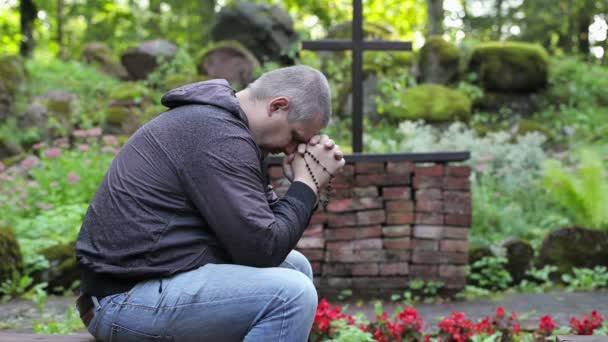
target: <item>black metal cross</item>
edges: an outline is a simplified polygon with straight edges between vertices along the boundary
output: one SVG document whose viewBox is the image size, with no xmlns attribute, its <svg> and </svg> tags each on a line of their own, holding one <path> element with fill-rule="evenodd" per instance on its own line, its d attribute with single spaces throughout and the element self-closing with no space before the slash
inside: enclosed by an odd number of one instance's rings
<svg viewBox="0 0 608 342">
<path fill-rule="evenodd" d="M 352 50 L 352 111 L 353 115 L 352 122 L 352 144 L 353 152 L 363 152 L 363 147 L 363 56 L 362 54 L 364 50 L 402 50 L 407 51 L 411 50 L 412 46 L 411 42 L 386 41 L 378 40 L 363 40 L 363 25 L 362 4 L 362 0 L 353 0 L 352 39 L 337 39 L 309 40 L 303 41 L 303 49 L 319 51 L 329 51 Z"/>
</svg>

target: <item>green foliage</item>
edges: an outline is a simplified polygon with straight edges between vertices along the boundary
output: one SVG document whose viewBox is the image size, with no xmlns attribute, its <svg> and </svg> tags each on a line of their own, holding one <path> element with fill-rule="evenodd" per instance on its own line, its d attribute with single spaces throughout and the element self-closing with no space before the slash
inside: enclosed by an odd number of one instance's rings
<svg viewBox="0 0 608 342">
<path fill-rule="evenodd" d="M 72 306 L 68 306 L 64 314 L 56 314 L 49 312 L 43 313 L 42 317 L 34 321 L 34 322 L 32 327 L 37 334 L 67 334 L 85 328 L 77 312 Z"/>
<path fill-rule="evenodd" d="M 14 95 L 24 82 L 26 77 L 22 59 L 18 56 L 14 55 L 0 55 L 0 82 L 12 97 Z"/>
<path fill-rule="evenodd" d="M 585 228 L 608 229 L 608 181 L 606 165 L 602 161 L 602 156 L 592 150 L 582 150 L 580 154 L 580 163 L 575 171 L 568 169 L 559 160 L 549 160 L 545 162 L 544 181 L 554 199 L 568 210 L 574 223 Z"/>
<path fill-rule="evenodd" d="M 549 289 L 554 286 L 551 276 L 558 270 L 558 267 L 551 265 L 546 265 L 540 269 L 533 268 L 527 271 L 526 272 L 526 279 L 523 279 L 517 287 L 519 291 L 524 292 L 529 292 L 544 293 Z"/>
<path fill-rule="evenodd" d="M 511 283 L 512 279 L 509 273 L 505 268 L 507 261 L 507 259 L 503 257 L 496 257 L 488 256 L 490 257 L 485 257 L 477 261 L 471 265 L 471 271 L 468 278 L 475 284 L 480 287 L 496 291 L 507 289 Z"/>
<path fill-rule="evenodd" d="M 591 291 L 600 288 L 604 288 L 608 286 L 608 269 L 604 266 L 597 266 L 593 269 L 585 268 L 573 268 L 572 274 L 562 274 L 562 280 L 567 286 L 567 291 Z"/>
<path fill-rule="evenodd" d="M 0 32 L 3 32 L 0 36 L 0 54 L 17 54 L 19 51 L 19 46 L 21 38 L 20 31 L 20 14 L 15 8 L 5 7 L 0 7 Z"/>
<path fill-rule="evenodd" d="M 361 330 L 358 326 L 359 324 L 354 325 L 348 324 L 348 322 L 344 320 L 336 320 L 331 322 L 331 328 L 333 338 L 326 341 L 330 342 L 371 342 L 375 341 L 371 333 Z"/>
<path fill-rule="evenodd" d="M 424 84 L 422 85 L 405 89 L 392 89 L 390 93 L 386 92 L 382 92 L 382 100 L 378 100 L 378 112 L 385 113 L 390 118 L 397 121 L 422 119 L 431 122 L 442 122 L 459 120 L 464 121 L 468 121 L 471 111 L 471 101 L 465 94 L 440 85 L 430 84 Z"/>
<path fill-rule="evenodd" d="M 2 301 L 4 302 L 21 295 L 25 293 L 32 283 L 33 279 L 27 275 L 23 275 L 15 271 L 12 275 L 12 277 L 6 280 L 0 284 L 0 294 L 2 294 Z"/>
<path fill-rule="evenodd" d="M 22 269 L 22 257 L 19 244 L 16 238 L 15 233 L 10 227 L 5 227 L 0 225 L 0 259 L 2 262 L 0 265 L 0 283 L 11 278 L 15 272 L 20 272 Z"/>
<path fill-rule="evenodd" d="M 470 63 L 470 71 L 477 73 L 481 84 L 485 90 L 514 91 L 533 91 L 545 86 L 547 82 L 548 72 L 548 56 L 546 51 L 541 46 L 527 43 L 505 42 L 489 42 L 478 45 L 473 52 Z"/>
<path fill-rule="evenodd" d="M 572 56 L 564 56 L 551 59 L 549 79 L 549 86 L 547 90 L 546 97 L 550 104 L 557 105 L 564 105 L 571 107 L 578 108 L 592 106 L 608 106 L 608 98 L 606 95 L 606 89 L 608 89 L 608 68 L 592 63 L 585 63 L 580 57 Z"/>
<path fill-rule="evenodd" d="M 175 56 L 168 62 L 161 59 L 158 64 L 160 66 L 154 70 L 148 77 L 145 82 L 146 86 L 154 89 L 158 89 L 162 92 L 167 91 L 176 83 L 175 77 L 178 75 L 182 77 L 185 84 L 194 82 L 198 80 L 196 70 L 195 62 L 191 55 L 188 52 L 187 46 L 185 47 L 178 47 Z M 161 94 L 157 94 L 152 98 L 159 100 Z"/>
</svg>

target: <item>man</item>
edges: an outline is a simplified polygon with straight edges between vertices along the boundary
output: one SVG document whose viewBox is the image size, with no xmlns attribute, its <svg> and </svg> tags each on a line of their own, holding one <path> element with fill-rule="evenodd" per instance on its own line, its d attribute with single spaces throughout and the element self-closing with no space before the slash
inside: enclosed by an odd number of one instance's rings
<svg viewBox="0 0 608 342">
<path fill-rule="evenodd" d="M 317 70 L 304 66 L 294 66 L 265 73 L 245 90 L 235 93 L 224 80 L 214 80 L 187 85 L 173 90 L 163 96 L 162 103 L 170 109 L 142 126 L 126 143 L 113 161 L 86 214 L 76 245 L 77 259 L 82 272 L 79 310 L 89 332 L 100 341 L 145 341 L 162 338 L 178 341 L 306 341 L 318 303 L 310 264 L 303 255 L 293 250 L 309 221 L 316 204 L 319 190 L 344 163 L 342 152 L 328 137 L 316 135 L 328 123 L 330 115 L 330 91 L 326 78 Z M 284 171 L 293 181 L 284 198 L 278 199 L 263 177 L 262 161 L 266 154 L 285 152 Z"/>
</svg>

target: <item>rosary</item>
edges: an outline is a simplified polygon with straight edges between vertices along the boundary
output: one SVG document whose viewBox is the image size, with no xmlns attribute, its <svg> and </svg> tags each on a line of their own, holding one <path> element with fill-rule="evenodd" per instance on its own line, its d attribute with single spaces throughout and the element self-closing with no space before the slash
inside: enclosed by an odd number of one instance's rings
<svg viewBox="0 0 608 342">
<path fill-rule="evenodd" d="M 310 152 L 306 150 L 303 158 L 307 169 L 316 186 L 319 197 L 319 200 L 325 210 L 329 202 L 330 197 L 330 193 L 332 190 L 332 181 L 334 177 L 328 170 L 325 166 L 323 166 L 317 158 Z M 323 171 L 327 172 L 330 176 L 329 180 L 327 184 L 325 198 L 322 198 L 321 194 L 321 190 L 320 186 L 309 165 L 305 157 L 307 155 L 320 166 L 322 167 Z"/>
</svg>

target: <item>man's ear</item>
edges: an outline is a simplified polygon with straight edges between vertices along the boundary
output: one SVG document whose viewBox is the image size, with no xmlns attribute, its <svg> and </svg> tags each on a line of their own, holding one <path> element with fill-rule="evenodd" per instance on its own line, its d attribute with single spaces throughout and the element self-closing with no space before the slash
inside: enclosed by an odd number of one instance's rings
<svg viewBox="0 0 608 342">
<path fill-rule="evenodd" d="M 290 103 L 289 98 L 288 98 L 284 96 L 280 96 L 272 99 L 269 104 L 269 113 L 267 114 L 271 115 L 276 112 L 279 111 L 283 111 L 286 113 L 288 112 Z"/>
</svg>

